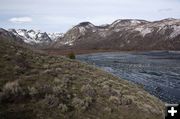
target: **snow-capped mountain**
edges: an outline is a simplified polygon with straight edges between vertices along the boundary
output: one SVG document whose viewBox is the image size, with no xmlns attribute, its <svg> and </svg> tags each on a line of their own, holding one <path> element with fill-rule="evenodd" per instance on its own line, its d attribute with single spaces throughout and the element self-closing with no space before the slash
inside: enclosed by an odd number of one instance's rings
<svg viewBox="0 0 180 119">
<path fill-rule="evenodd" d="M 63 37 L 59 40 L 55 43 L 57 43 L 61 46 L 64 45 L 68 45 L 72 46 L 73 45 L 73 41 L 74 43 L 80 36 L 84 36 L 86 33 L 87 32 L 90 30 L 96 31 L 94 30 L 96 29 L 94 25 L 89 22 L 84 22 L 82 23 L 81 23 L 74 27 L 68 31 L 67 32 L 67 33 L 63 36 L 67 38 L 63 39 L 62 39 Z"/>
<path fill-rule="evenodd" d="M 12 33 L 23 40 L 25 43 L 32 44 L 32 45 L 35 44 L 46 44 L 50 43 L 63 36 L 62 33 L 50 33 L 42 32 L 39 30 L 33 30 L 19 29 L 15 30 L 17 29 L 9 29 L 8 31 Z"/>
<path fill-rule="evenodd" d="M 51 40 L 55 41 L 59 38 L 62 38 L 64 34 L 62 33 L 54 32 L 56 33 L 48 33 L 48 35 L 51 39 Z"/>
<path fill-rule="evenodd" d="M 110 25 L 96 26 L 89 22 L 84 22 L 79 24 L 71 29 L 66 33 L 65 32 L 64 37 L 59 40 L 56 41 L 53 45 L 54 48 L 58 48 L 66 46 L 77 49 L 107 49 L 128 50 L 180 50 L 180 21 L 179 19 L 175 19 L 169 18 L 170 19 L 165 19 L 158 21 L 151 22 L 149 21 L 134 19 L 121 19 L 117 20 L 111 24 Z"/>
<path fill-rule="evenodd" d="M 23 42 L 32 46 L 36 46 L 38 48 L 56 48 L 60 49 L 64 48 L 79 49 L 87 49 L 89 50 L 94 49 L 127 50 L 180 50 L 180 20 L 176 19 L 168 18 L 170 19 L 165 19 L 158 21 L 154 21 L 152 22 L 143 20 L 133 19 L 121 19 L 117 20 L 111 24 L 102 25 L 100 26 L 96 26 L 89 22 L 83 22 L 75 26 L 64 34 L 60 33 L 50 33 L 42 32 L 37 30 L 15 29 L 11 29 L 3 33 L 12 37 L 16 36 L 16 39 Z"/>
</svg>

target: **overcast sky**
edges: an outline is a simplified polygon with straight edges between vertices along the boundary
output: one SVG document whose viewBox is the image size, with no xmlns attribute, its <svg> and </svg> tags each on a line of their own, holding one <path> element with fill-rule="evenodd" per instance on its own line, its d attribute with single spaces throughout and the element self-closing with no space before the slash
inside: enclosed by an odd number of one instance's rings
<svg viewBox="0 0 180 119">
<path fill-rule="evenodd" d="M 180 19 L 180 0 L 0 0 L 0 27 L 7 29 L 10 28 L 20 28 L 33 29 L 50 32 L 66 32 L 70 28 L 80 22 L 89 21 L 94 24 L 97 25 L 105 24 L 109 24 L 118 19 L 143 19 L 152 21 L 167 18 L 175 18 Z"/>
</svg>

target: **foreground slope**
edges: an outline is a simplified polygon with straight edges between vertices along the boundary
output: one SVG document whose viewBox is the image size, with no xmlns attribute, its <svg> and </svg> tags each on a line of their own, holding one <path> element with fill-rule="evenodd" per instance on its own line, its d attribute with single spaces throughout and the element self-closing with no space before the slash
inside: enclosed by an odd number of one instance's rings
<svg viewBox="0 0 180 119">
<path fill-rule="evenodd" d="M 0 33 L 0 119 L 30 119 L 28 118 L 37 119 L 99 119 L 163 119 L 163 111 L 164 107 L 162 102 L 149 94 L 139 87 L 126 81 L 119 79 L 96 68 L 82 63 L 61 57 L 48 56 L 43 54 L 38 54 L 31 51 L 16 44 L 13 40 L 9 40 Z"/>
</svg>

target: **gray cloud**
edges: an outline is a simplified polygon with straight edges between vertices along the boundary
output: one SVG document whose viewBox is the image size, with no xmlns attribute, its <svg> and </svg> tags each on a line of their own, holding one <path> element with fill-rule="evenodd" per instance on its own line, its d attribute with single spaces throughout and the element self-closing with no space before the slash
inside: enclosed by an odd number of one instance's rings
<svg viewBox="0 0 180 119">
<path fill-rule="evenodd" d="M 158 12 L 166 12 L 173 11 L 173 9 L 171 8 L 165 8 L 163 9 L 159 9 Z"/>
</svg>

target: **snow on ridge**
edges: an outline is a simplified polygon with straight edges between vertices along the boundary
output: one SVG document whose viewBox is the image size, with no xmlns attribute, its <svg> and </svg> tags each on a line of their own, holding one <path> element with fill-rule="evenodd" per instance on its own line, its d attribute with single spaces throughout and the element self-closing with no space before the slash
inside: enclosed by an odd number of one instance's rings
<svg viewBox="0 0 180 119">
<path fill-rule="evenodd" d="M 64 37 L 64 34 L 62 33 L 55 32 L 53 33 L 48 33 L 48 35 L 51 39 L 51 40 L 55 41 L 59 38 Z"/>
<path fill-rule="evenodd" d="M 8 31 L 12 32 L 14 35 L 18 36 L 24 40 L 24 42 L 31 44 L 36 43 L 36 44 L 39 43 L 45 43 L 49 42 L 53 40 L 57 40 L 58 38 L 63 36 L 63 34 L 61 33 L 49 33 L 47 34 L 46 32 L 42 32 L 39 30 L 32 30 L 20 29 L 14 30 L 16 29 L 9 29 Z"/>
<path fill-rule="evenodd" d="M 135 25 L 142 23 L 138 20 L 131 20 L 130 22 L 134 25 Z"/>
<path fill-rule="evenodd" d="M 80 33 L 83 35 L 85 35 L 86 29 L 83 27 L 81 26 L 78 28 Z"/>
<path fill-rule="evenodd" d="M 135 30 L 140 32 L 143 37 L 147 34 L 151 33 L 152 31 L 152 29 L 147 27 L 147 28 L 142 27 L 139 27 L 135 28 Z"/>
<path fill-rule="evenodd" d="M 86 25 L 86 28 L 93 28 L 95 26 L 93 24 L 89 23 L 90 24 Z"/>
<path fill-rule="evenodd" d="M 29 36 L 33 39 L 37 38 L 36 37 L 36 33 L 37 34 L 35 31 L 31 31 L 30 33 L 29 31 L 27 32 Z M 38 33 L 39 33 L 39 32 L 38 31 Z"/>
<path fill-rule="evenodd" d="M 40 43 L 40 41 L 36 40 L 38 32 L 37 34 L 35 31 L 31 30 L 27 31 L 29 30 L 22 29 L 18 29 L 17 31 L 16 29 L 17 34 L 22 37 L 23 37 L 24 41 L 24 42 L 29 43 Z"/>
<path fill-rule="evenodd" d="M 73 44 L 73 42 L 72 41 L 68 41 L 63 44 L 68 45 L 72 46 Z"/>
<path fill-rule="evenodd" d="M 72 46 L 74 41 L 69 41 L 71 40 L 67 41 L 61 41 L 60 43 L 63 45 L 67 45 Z"/>
<path fill-rule="evenodd" d="M 125 25 L 134 26 L 142 23 L 142 21 L 141 20 L 133 19 L 120 19 L 118 20 L 117 20 L 111 24 L 111 27 L 115 27 L 116 25 L 119 26 L 127 26 Z"/>
<path fill-rule="evenodd" d="M 116 20 L 116 21 L 112 23 L 112 27 L 113 26 L 121 22 L 123 20 L 120 19 L 118 20 Z"/>
<path fill-rule="evenodd" d="M 174 38 L 179 35 L 180 35 L 180 26 L 172 25 L 174 26 L 170 26 L 173 28 L 173 32 L 171 33 L 170 38 Z"/>
<path fill-rule="evenodd" d="M 107 33 L 103 31 L 104 32 L 99 32 L 99 35 L 102 37 L 106 37 Z"/>
<path fill-rule="evenodd" d="M 25 36 L 24 37 L 28 34 L 26 34 L 26 30 L 22 30 L 18 29 L 17 31 L 16 29 L 17 34 L 21 36 Z"/>
</svg>

